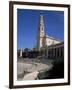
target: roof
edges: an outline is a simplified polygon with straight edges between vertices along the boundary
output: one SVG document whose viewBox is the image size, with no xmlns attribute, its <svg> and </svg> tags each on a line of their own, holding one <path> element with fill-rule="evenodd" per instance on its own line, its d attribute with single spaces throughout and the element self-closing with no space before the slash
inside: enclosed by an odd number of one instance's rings
<svg viewBox="0 0 72 90">
<path fill-rule="evenodd" d="M 55 38 L 50 36 L 46 35 L 46 38 L 48 38 L 58 41 L 62 42 L 62 40 L 58 39 Z"/>
<path fill-rule="evenodd" d="M 48 46 L 48 48 L 53 47 L 64 46 L 64 40 L 63 42 L 55 44 Z"/>
</svg>

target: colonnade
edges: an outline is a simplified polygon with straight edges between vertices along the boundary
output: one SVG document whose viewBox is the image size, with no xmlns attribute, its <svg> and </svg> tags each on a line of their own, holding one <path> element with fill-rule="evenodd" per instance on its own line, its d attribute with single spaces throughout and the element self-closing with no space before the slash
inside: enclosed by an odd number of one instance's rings
<svg viewBox="0 0 72 90">
<path fill-rule="evenodd" d="M 43 50 L 43 55 L 48 58 L 51 59 L 57 59 L 64 58 L 64 46 L 62 45 L 58 47 L 50 47 Z"/>
<path fill-rule="evenodd" d="M 51 46 L 43 49 L 40 51 L 34 51 L 26 52 L 22 52 L 22 50 L 18 52 L 19 54 L 18 55 L 19 57 L 23 57 L 24 55 L 24 58 L 26 54 L 27 57 L 33 57 L 37 58 L 35 57 L 40 56 L 50 59 L 63 59 L 64 57 L 64 44 L 56 46 Z"/>
</svg>

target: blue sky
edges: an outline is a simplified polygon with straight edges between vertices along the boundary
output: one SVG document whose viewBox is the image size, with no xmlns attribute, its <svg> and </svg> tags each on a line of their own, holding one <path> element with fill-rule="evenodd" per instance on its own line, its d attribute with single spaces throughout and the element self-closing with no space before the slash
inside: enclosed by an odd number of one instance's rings
<svg viewBox="0 0 72 90">
<path fill-rule="evenodd" d="M 61 40 L 64 40 L 64 12 L 62 11 L 55 11 L 41 10 L 34 10 L 30 9 L 32 10 L 24 9 L 18 9 L 17 12 L 17 47 L 18 49 L 23 48 L 32 48 L 36 45 L 37 31 L 38 29 L 39 17 L 41 13 L 44 17 L 44 29 L 45 31 L 48 35 Z"/>
</svg>

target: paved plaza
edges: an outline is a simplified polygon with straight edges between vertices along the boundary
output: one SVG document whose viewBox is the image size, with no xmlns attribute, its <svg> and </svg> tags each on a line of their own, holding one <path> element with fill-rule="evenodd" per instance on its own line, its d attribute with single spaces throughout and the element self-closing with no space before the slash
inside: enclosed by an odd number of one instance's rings
<svg viewBox="0 0 72 90">
<path fill-rule="evenodd" d="M 42 72 L 50 70 L 52 67 L 52 62 L 53 60 L 44 59 L 40 59 L 32 58 L 33 59 L 27 58 L 18 58 L 17 65 L 17 79 L 20 80 L 32 80 L 39 79 L 37 77 L 40 72 Z"/>
</svg>

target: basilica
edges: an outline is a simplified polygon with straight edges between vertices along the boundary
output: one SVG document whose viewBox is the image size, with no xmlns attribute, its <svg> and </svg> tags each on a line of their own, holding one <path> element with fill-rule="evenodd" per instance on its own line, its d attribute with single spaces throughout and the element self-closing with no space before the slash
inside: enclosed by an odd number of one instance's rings
<svg viewBox="0 0 72 90">
<path fill-rule="evenodd" d="M 37 33 L 36 41 L 36 45 L 33 49 L 26 52 L 23 50 L 18 50 L 17 53 L 18 57 L 29 57 L 36 58 L 40 56 L 45 58 L 52 59 L 56 59 L 54 60 L 58 59 L 63 60 L 64 58 L 64 42 L 60 40 L 50 36 L 45 33 L 44 26 L 45 26 L 44 23 L 44 19 L 43 15 L 40 15 L 39 17 L 39 21 Z"/>
<path fill-rule="evenodd" d="M 51 37 L 45 33 L 44 26 L 44 22 L 43 15 L 40 15 L 39 19 L 39 23 L 37 37 L 37 41 L 36 50 L 40 50 L 44 47 L 57 44 L 61 42 L 61 41 L 52 37 Z"/>
</svg>

